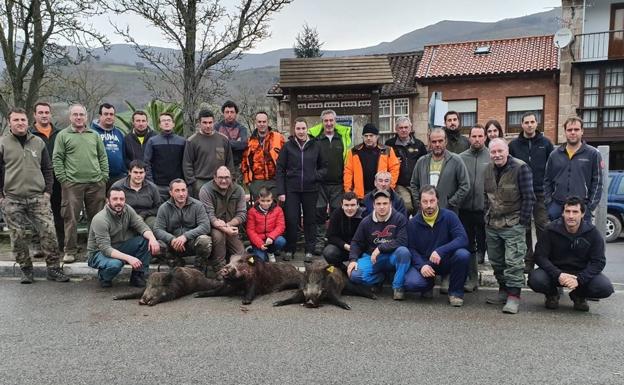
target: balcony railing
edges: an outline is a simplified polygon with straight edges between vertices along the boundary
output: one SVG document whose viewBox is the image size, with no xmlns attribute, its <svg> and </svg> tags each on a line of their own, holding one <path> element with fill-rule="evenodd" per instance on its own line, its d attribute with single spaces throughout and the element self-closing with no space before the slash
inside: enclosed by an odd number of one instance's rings
<svg viewBox="0 0 624 385">
<path fill-rule="evenodd" d="M 607 60 L 614 59 L 624 59 L 624 30 L 614 30 L 610 31 L 579 34 L 575 36 L 574 51 L 574 60 L 578 62 Z"/>
</svg>

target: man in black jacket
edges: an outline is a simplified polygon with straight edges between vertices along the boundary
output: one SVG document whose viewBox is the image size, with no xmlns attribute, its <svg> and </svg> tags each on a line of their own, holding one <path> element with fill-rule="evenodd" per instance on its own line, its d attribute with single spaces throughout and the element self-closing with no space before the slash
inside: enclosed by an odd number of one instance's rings
<svg viewBox="0 0 624 385">
<path fill-rule="evenodd" d="M 132 120 L 133 130 L 125 135 L 124 140 L 124 146 L 126 167 L 128 167 L 133 160 L 139 160 L 143 161 L 145 148 L 148 141 L 151 137 L 157 134 L 149 127 L 147 114 L 141 110 L 136 110 L 132 115 Z"/>
<path fill-rule="evenodd" d="M 347 270 L 344 262 L 349 260 L 350 244 L 357 228 L 362 219 L 363 208 L 359 207 L 356 194 L 352 192 L 345 192 L 342 197 L 342 206 L 331 213 L 327 232 L 328 244 L 323 250 L 322 255 L 328 263 L 342 269 L 346 274 Z"/>
<path fill-rule="evenodd" d="M 586 210 L 585 202 L 577 196 L 572 196 L 565 201 L 562 217 L 549 224 L 544 234 L 538 241 L 535 252 L 536 261 L 539 267 L 530 274 L 528 284 L 535 292 L 542 293 L 546 295 L 545 306 L 549 309 L 557 309 L 559 304 L 559 294 L 558 287 L 565 287 L 571 290 L 569 295 L 573 302 L 575 310 L 588 311 L 589 307 L 585 298 L 605 298 L 610 296 L 614 290 L 610 281 L 602 272 L 606 264 L 604 239 L 594 225 L 582 219 Z"/>
<path fill-rule="evenodd" d="M 509 145 L 509 151 L 510 155 L 525 162 L 531 169 L 533 176 L 533 188 L 536 199 L 533 209 L 533 222 L 535 226 L 538 240 L 548 223 L 548 217 L 544 201 L 544 176 L 547 160 L 554 147 L 550 140 L 537 130 L 538 121 L 535 112 L 525 112 L 521 118 L 522 130 L 516 139 L 512 140 Z M 534 268 L 533 247 L 533 243 L 531 227 L 529 226 L 526 232 L 526 237 L 527 249 L 524 260 L 525 264 L 525 273 L 529 273 Z"/>
</svg>

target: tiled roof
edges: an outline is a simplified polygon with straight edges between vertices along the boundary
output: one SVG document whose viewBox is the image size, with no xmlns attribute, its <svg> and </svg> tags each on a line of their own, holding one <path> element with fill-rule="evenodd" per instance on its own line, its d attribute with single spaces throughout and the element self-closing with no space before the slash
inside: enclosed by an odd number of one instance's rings
<svg viewBox="0 0 624 385">
<path fill-rule="evenodd" d="M 383 84 L 381 92 L 381 96 L 394 96 L 416 94 L 415 79 L 415 75 L 418 64 L 422 55 L 422 51 L 414 52 L 384 55 L 376 55 L 385 57 L 387 56 L 392 74 L 393 79 L 393 83 Z M 271 87 L 267 93 L 268 96 L 279 96 L 283 95 L 283 91 L 278 82 Z"/>
<path fill-rule="evenodd" d="M 507 39 L 489 40 L 431 45 L 425 46 L 421 63 L 415 76 L 419 80 L 433 79 L 449 77 L 481 76 L 488 75 L 538 72 L 558 70 L 558 52 L 553 43 L 553 35 L 525 37 Z M 476 48 L 489 46 L 489 52 L 480 54 L 475 53 Z"/>
</svg>

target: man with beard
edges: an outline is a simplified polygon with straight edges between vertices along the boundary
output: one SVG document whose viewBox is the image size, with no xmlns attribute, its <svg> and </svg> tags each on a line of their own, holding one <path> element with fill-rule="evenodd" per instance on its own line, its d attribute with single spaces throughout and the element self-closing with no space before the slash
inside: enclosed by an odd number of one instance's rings
<svg viewBox="0 0 624 385">
<path fill-rule="evenodd" d="M 549 219 L 553 221 L 561 216 L 563 204 L 568 196 L 578 196 L 582 199 L 588 208 L 584 214 L 584 220 L 591 222 L 592 213 L 597 207 L 601 198 L 603 186 L 602 170 L 605 166 L 598 150 L 583 142 L 583 121 L 577 117 L 571 117 L 565 121 L 564 128 L 566 139 L 566 143 L 559 146 L 550 154 L 546 167 L 544 179 L 544 201 L 547 208 Z"/>
<path fill-rule="evenodd" d="M 136 212 L 129 206 L 125 204 L 125 194 L 122 188 L 112 186 L 107 195 L 107 203 L 104 209 L 94 217 L 90 228 L 87 247 L 88 265 L 93 268 L 97 269 L 101 287 L 106 288 L 112 286 L 112 281 L 122 269 L 124 264 L 129 264 L 132 268 L 130 280 L 130 285 L 136 287 L 145 287 L 145 278 L 148 272 L 151 256 L 159 253 L 160 247 L 153 233 Z"/>
<path fill-rule="evenodd" d="M 144 151 L 147 143 L 150 138 L 156 135 L 156 132 L 148 126 L 148 118 L 145 112 L 137 109 L 132 115 L 132 124 L 133 128 L 132 131 L 125 135 L 124 139 L 125 157 L 126 165 L 128 168 L 130 163 L 134 160 L 144 160 Z"/>
<path fill-rule="evenodd" d="M 444 116 L 445 128 L 444 130 L 446 133 L 448 143 L 447 144 L 447 148 L 450 152 L 454 153 L 459 154 L 468 149 L 470 146 L 468 139 L 461 134 L 460 120 L 460 116 L 458 112 L 454 111 L 448 111 Z"/>
<path fill-rule="evenodd" d="M 232 152 L 234 166 L 230 169 L 233 173 L 235 182 L 242 183 L 241 167 L 242 155 L 248 144 L 248 132 L 247 127 L 240 123 L 237 119 L 239 110 L 237 105 L 232 101 L 228 100 L 222 105 L 221 110 L 224 118 L 214 126 L 215 131 L 223 135 L 228 139 Z"/>
</svg>

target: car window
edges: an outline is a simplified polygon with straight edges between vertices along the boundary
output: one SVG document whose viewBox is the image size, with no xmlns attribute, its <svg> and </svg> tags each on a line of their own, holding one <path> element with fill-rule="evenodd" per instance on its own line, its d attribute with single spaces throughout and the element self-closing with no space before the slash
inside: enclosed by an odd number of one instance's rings
<svg viewBox="0 0 624 385">
<path fill-rule="evenodd" d="M 620 195 L 624 194 L 624 183 L 622 183 L 623 178 L 620 178 L 619 181 L 619 185 L 616 192 L 617 195 Z"/>
</svg>

